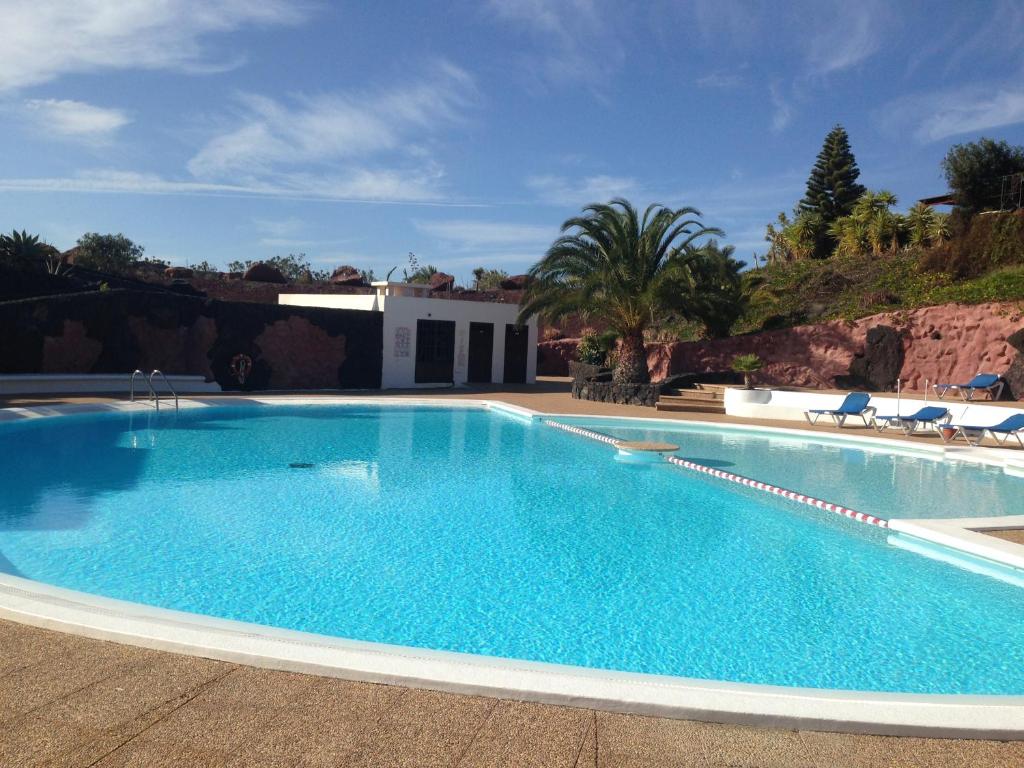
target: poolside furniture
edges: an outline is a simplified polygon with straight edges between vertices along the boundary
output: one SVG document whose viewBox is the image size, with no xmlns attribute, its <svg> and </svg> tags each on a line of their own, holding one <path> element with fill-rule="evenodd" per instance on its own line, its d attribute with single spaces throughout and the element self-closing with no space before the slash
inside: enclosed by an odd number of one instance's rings
<svg viewBox="0 0 1024 768">
<path fill-rule="evenodd" d="M 905 434 L 910 435 L 917 431 L 919 426 L 924 425 L 931 427 L 937 427 L 950 421 L 951 415 L 947 408 L 933 406 L 924 406 L 912 415 L 894 415 L 874 416 L 874 427 L 880 432 L 890 427 L 898 427 L 903 430 Z"/>
<path fill-rule="evenodd" d="M 1000 445 L 1004 445 L 1012 436 L 1024 449 L 1024 414 L 1014 414 L 996 425 L 988 426 L 964 425 L 947 425 L 956 429 L 947 437 L 946 433 L 940 429 L 944 442 L 949 443 L 961 435 L 971 446 L 978 446 L 982 441 L 987 433 Z"/>
<path fill-rule="evenodd" d="M 965 384 L 936 384 L 932 386 L 940 400 L 951 390 L 956 390 L 965 401 L 971 401 L 977 391 L 984 391 L 988 393 L 991 400 L 999 400 L 1004 384 L 998 374 L 984 373 L 979 372 L 971 381 Z"/>
<path fill-rule="evenodd" d="M 848 417 L 855 416 L 860 417 L 863 421 L 865 426 L 870 426 L 869 417 L 873 416 L 876 410 L 873 406 L 868 406 L 871 394 L 860 392 L 852 392 L 847 394 L 842 404 L 836 409 L 814 409 L 805 411 L 805 417 L 810 424 L 814 425 L 821 416 L 828 416 L 832 418 L 837 427 L 842 427 Z"/>
</svg>

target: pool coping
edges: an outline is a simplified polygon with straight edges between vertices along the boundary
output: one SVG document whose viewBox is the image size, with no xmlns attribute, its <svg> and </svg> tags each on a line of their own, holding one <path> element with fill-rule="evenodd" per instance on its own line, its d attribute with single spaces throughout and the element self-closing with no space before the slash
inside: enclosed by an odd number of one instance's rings
<svg viewBox="0 0 1024 768">
<path fill-rule="evenodd" d="M 357 680 L 655 716 L 750 725 L 884 735 L 1001 739 L 1024 739 L 1024 696 L 886 693 L 787 687 L 613 671 L 350 640 L 181 612 L 83 593 L 0 573 L 0 616 L 14 621 L 95 638 L 269 668 Z M 406 404 L 489 409 L 523 421 L 559 417 L 487 399 L 327 397 L 220 397 L 207 403 L 200 398 L 181 399 L 185 407 L 243 404 Z M 0 409 L 0 421 L 78 413 L 151 409 L 146 403 L 89 404 Z"/>
</svg>

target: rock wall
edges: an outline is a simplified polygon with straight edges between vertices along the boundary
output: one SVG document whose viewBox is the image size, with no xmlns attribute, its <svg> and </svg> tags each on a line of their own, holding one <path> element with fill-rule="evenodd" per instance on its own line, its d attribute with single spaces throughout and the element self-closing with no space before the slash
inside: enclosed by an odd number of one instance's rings
<svg viewBox="0 0 1024 768">
<path fill-rule="evenodd" d="M 341 388 L 380 388 L 382 355 L 382 317 L 381 313 L 218 301 L 164 293 L 113 290 L 46 297 L 0 303 L 0 373 L 123 373 L 139 368 L 147 371 L 158 368 L 169 374 L 197 374 L 215 380 L 226 390 Z M 232 371 L 232 360 L 239 354 L 250 356 L 253 368 L 243 384 Z"/>
<path fill-rule="evenodd" d="M 926 383 L 968 381 L 978 370 L 1008 375 L 1012 397 L 1024 399 L 1024 387 L 1014 383 L 1014 371 L 1024 370 L 1024 351 L 1019 351 L 1008 339 L 1024 327 L 1024 304 L 1011 302 L 973 305 L 946 304 L 907 312 L 882 313 L 851 322 L 840 320 L 718 340 L 647 345 L 648 361 L 653 381 L 680 373 L 726 371 L 737 354 L 757 353 L 765 362 L 765 368 L 753 376 L 755 383 L 829 389 L 851 386 L 851 374 L 867 371 L 889 371 L 891 360 L 864 360 L 868 354 L 867 331 L 884 325 L 895 330 L 902 344 L 902 361 L 894 364 L 906 389 L 921 391 Z M 538 375 L 565 375 L 577 341 L 567 339 L 538 345 Z M 876 388 L 888 388 L 876 381 Z M 875 335 L 888 338 L 888 333 Z"/>
</svg>

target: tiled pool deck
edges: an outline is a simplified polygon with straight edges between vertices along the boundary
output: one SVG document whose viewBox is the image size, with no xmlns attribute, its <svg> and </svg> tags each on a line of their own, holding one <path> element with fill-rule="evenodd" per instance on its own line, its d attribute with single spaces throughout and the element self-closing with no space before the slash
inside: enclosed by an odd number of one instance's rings
<svg viewBox="0 0 1024 768">
<path fill-rule="evenodd" d="M 1024 766 L 1024 742 L 969 741 L 865 736 L 765 729 L 635 716 L 370 684 L 267 670 L 111 643 L 0 621 L 0 766 L 488 766 L 1008 766 Z M 491 388 L 485 396 L 544 412 L 652 417 L 651 409 L 572 401 L 561 382 L 544 382 L 534 388 Z M 727 416 L 658 413 L 659 417 L 726 422 Z M 480 398 L 481 390 L 438 393 L 447 396 Z M 55 400 L 20 398 L 0 405 L 27 405 Z"/>
</svg>

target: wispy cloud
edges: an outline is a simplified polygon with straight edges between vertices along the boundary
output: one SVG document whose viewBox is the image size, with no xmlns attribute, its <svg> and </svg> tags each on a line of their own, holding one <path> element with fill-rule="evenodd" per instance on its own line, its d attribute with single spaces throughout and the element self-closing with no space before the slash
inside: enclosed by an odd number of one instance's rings
<svg viewBox="0 0 1024 768">
<path fill-rule="evenodd" d="M 117 69 L 168 69 L 194 71 L 229 68 L 241 62 L 237 57 L 213 57 L 203 42 L 209 34 L 229 32 L 245 25 L 271 25 L 296 24 L 305 20 L 309 12 L 308 4 L 283 0 L 161 0 L 155 3 L 139 0 L 10 0 L 3 4 L 4 43 L 0 48 L 0 91 L 41 84 L 68 73 L 86 73 Z"/>
<path fill-rule="evenodd" d="M 122 109 L 101 107 L 80 101 L 49 99 L 34 99 L 24 102 L 22 113 L 31 123 L 34 129 L 60 137 L 89 142 L 100 142 L 108 140 L 122 127 L 132 120 Z"/>
<path fill-rule="evenodd" d="M 417 230 L 436 238 L 447 246 L 459 251 L 474 251 L 515 248 L 527 245 L 543 246 L 549 244 L 558 234 L 557 227 L 507 222 L 486 221 L 459 219 L 457 220 L 429 221 L 414 220 L 413 224 Z"/>
<path fill-rule="evenodd" d="M 595 202 L 606 202 L 612 198 L 620 196 L 627 197 L 640 191 L 638 182 L 634 178 L 605 175 L 595 175 L 576 179 L 555 175 L 539 175 L 530 177 L 526 181 L 526 185 L 536 193 L 541 202 L 554 205 L 572 206 L 576 207 Z"/>
<path fill-rule="evenodd" d="M 354 179 L 308 178 L 292 176 L 279 179 L 277 183 L 261 182 L 230 184 L 166 178 L 161 175 L 117 170 L 101 169 L 81 172 L 69 177 L 0 178 L 0 191 L 80 193 L 95 194 L 180 195 L 193 196 L 252 197 L 364 204 L 415 205 L 460 208 L 489 207 L 484 203 L 444 201 L 416 195 L 427 195 L 427 190 L 401 187 L 405 180 L 370 174 Z M 387 197 L 383 193 L 389 190 L 398 191 L 397 197 Z"/>
<path fill-rule="evenodd" d="M 743 84 L 744 80 L 743 76 L 736 72 L 716 71 L 695 79 L 695 83 L 699 88 L 718 89 L 730 89 L 735 88 Z"/>
<path fill-rule="evenodd" d="M 822 75 L 844 70 L 856 65 L 873 55 L 881 47 L 884 33 L 895 25 L 896 17 L 890 12 L 889 7 L 876 0 L 862 0 L 856 3 L 835 0 L 829 3 L 817 3 L 801 16 L 807 26 L 804 37 L 807 44 L 806 55 L 813 74 Z"/>
<path fill-rule="evenodd" d="M 992 129 L 1024 122 L 1024 88 L 1014 85 L 979 85 L 912 96 L 892 101 L 879 111 L 880 122 L 891 134 L 909 129 L 919 141 L 928 142 L 964 134 Z"/>
<path fill-rule="evenodd" d="M 199 180 L 214 182 L 295 186 L 332 196 L 428 200 L 439 199 L 438 183 L 444 176 L 443 169 L 419 143 L 424 137 L 460 121 L 464 109 L 472 102 L 475 92 L 472 77 L 450 63 L 437 62 L 433 75 L 416 84 L 363 94 L 328 94 L 311 97 L 297 96 L 285 103 L 263 96 L 241 95 L 235 125 L 210 139 L 188 163 L 188 170 Z"/>
<path fill-rule="evenodd" d="M 781 87 L 777 84 L 772 84 L 769 89 L 770 97 L 773 109 L 771 120 L 771 125 L 772 131 L 777 133 L 782 131 L 789 125 L 792 120 L 793 114 L 792 106 L 783 96 L 781 92 Z"/>
<path fill-rule="evenodd" d="M 624 28 L 608 23 L 616 17 L 617 6 L 602 0 L 489 0 L 487 7 L 492 16 L 498 20 L 523 30 L 536 42 L 536 49 L 520 60 L 520 68 L 531 72 L 544 83 L 557 85 L 584 81 L 597 87 L 604 77 L 618 68 L 625 61 L 625 50 L 620 39 Z"/>
</svg>

